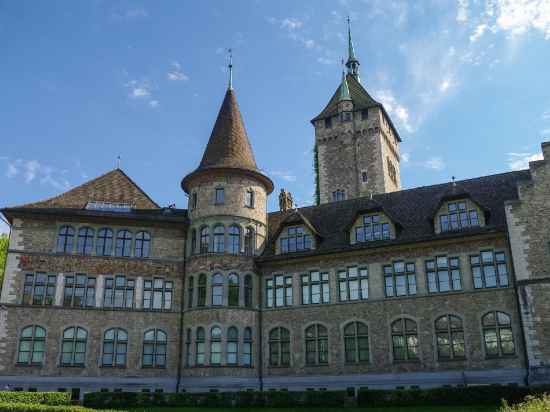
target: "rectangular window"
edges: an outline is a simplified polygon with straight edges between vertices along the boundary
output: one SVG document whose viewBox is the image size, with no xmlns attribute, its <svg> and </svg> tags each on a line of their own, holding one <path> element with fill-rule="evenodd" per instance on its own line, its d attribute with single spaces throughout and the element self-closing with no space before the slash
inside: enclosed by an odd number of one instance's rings
<svg viewBox="0 0 550 412">
<path fill-rule="evenodd" d="M 224 188 L 216 188 L 215 191 L 215 204 L 219 205 L 224 204 Z"/>
<path fill-rule="evenodd" d="M 310 250 L 312 247 L 312 240 L 311 235 L 306 233 L 303 227 L 289 227 L 287 230 L 287 236 L 280 239 L 280 245 L 281 253 L 297 252 L 301 251 Z"/>
<path fill-rule="evenodd" d="M 198 199 L 197 194 L 195 191 L 192 195 L 191 209 L 193 209 L 193 210 L 197 208 Z"/>
<path fill-rule="evenodd" d="M 441 233 L 442 232 L 457 230 L 464 228 L 479 226 L 479 219 L 477 209 L 472 209 L 468 210 L 467 204 L 465 201 L 455 202 L 448 203 L 447 208 L 448 213 L 439 216 Z"/>
<path fill-rule="evenodd" d="M 324 119 L 324 124 L 325 128 L 329 129 L 332 128 L 332 118 L 330 117 L 328 117 Z"/>
<path fill-rule="evenodd" d="M 416 283 L 415 264 L 411 262 L 409 264 L 402 261 L 398 261 L 390 265 L 383 266 L 384 276 L 386 297 L 391 297 L 411 295 L 416 295 L 417 291 Z"/>
<path fill-rule="evenodd" d="M 460 290 L 462 289 L 459 261 L 459 257 L 448 258 L 444 256 L 440 256 L 433 260 L 428 260 L 425 262 L 428 290 L 430 293 L 445 292 Z"/>
<path fill-rule="evenodd" d="M 338 271 L 339 293 L 339 301 L 345 301 L 364 300 L 368 299 L 368 271 L 366 267 L 360 268 L 354 267 L 350 267 L 346 270 Z"/>
<path fill-rule="evenodd" d="M 143 301 L 143 310 L 170 310 L 172 306 L 173 288 L 173 281 L 166 281 L 161 278 L 155 278 L 152 280 L 144 280 Z"/>
<path fill-rule="evenodd" d="M 245 194 L 245 206 L 249 208 L 254 208 L 255 199 L 254 198 L 254 191 L 252 190 L 247 190 Z"/>
<path fill-rule="evenodd" d="M 277 275 L 273 278 L 266 281 L 266 303 L 267 307 L 277 307 L 292 306 L 293 302 L 292 276 Z"/>
<path fill-rule="evenodd" d="M 367 120 L 368 118 L 368 109 L 363 109 L 361 112 L 362 121 L 363 120 Z"/>
<path fill-rule="evenodd" d="M 474 284 L 475 289 L 484 288 L 509 287 L 509 279 L 505 255 L 503 252 L 483 251 L 478 255 L 469 256 Z"/>
<path fill-rule="evenodd" d="M 38 272 L 35 274 L 26 274 L 25 278 L 23 296 L 23 304 L 30 305 L 53 305 L 55 300 L 55 295 L 57 279 L 57 275 L 49 275 L 43 272 Z"/>
<path fill-rule="evenodd" d="M 64 277 L 65 279 L 63 305 L 70 307 L 95 307 L 95 295 L 96 277 L 90 277 L 84 274 L 77 274 Z"/>
<path fill-rule="evenodd" d="M 329 277 L 328 273 L 321 273 L 317 271 L 313 271 L 308 274 L 301 275 L 302 300 L 302 304 L 312 304 L 329 303 L 330 301 Z"/>
<path fill-rule="evenodd" d="M 390 229 L 390 225 L 385 219 L 383 215 L 370 215 L 366 216 L 363 216 L 363 225 L 356 228 L 356 242 L 365 242 L 381 240 L 386 240 L 390 239 L 391 235 Z"/>
<path fill-rule="evenodd" d="M 104 301 L 103 305 L 107 308 L 133 308 L 135 281 L 134 279 L 128 279 L 124 276 L 113 277 L 105 278 Z"/>
</svg>

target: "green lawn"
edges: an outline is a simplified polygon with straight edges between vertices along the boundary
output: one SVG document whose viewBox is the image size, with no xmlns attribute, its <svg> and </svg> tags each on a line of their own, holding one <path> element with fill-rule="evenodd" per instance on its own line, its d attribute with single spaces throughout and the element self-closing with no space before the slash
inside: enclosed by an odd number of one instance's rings
<svg viewBox="0 0 550 412">
<path fill-rule="evenodd" d="M 227 410 L 232 410 L 235 412 L 320 412 L 495 412 L 499 409 L 496 407 L 488 407 L 458 406 L 456 407 L 425 407 L 381 408 L 260 408 L 256 409 L 242 408 L 163 408 L 140 408 L 130 410 L 133 412 L 219 412 Z"/>
</svg>

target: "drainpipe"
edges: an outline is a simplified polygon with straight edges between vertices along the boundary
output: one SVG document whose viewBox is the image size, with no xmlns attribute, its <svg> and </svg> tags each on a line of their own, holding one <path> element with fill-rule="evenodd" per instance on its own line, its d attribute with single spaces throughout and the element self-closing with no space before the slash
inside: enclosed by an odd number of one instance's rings
<svg viewBox="0 0 550 412">
<path fill-rule="evenodd" d="M 263 320 L 263 315 L 262 311 L 261 298 L 260 300 L 260 306 L 258 314 L 258 325 L 259 329 L 258 334 L 258 342 L 259 348 L 258 350 L 259 364 L 258 368 L 259 376 L 260 391 L 263 391 L 263 324 L 262 326 Z M 261 288 L 260 290 L 260 297 L 261 295 Z M 260 283 L 261 286 L 261 280 Z"/>
<path fill-rule="evenodd" d="M 185 294 L 186 262 L 187 258 L 184 250 L 184 258 L 183 262 L 182 273 L 180 305 L 179 327 L 178 346 L 178 361 L 177 374 L 176 393 L 180 392 L 180 387 L 182 375 L 182 367 L 183 355 L 182 353 L 183 349 L 184 327 L 184 304 L 185 306 L 184 298 Z"/>
</svg>

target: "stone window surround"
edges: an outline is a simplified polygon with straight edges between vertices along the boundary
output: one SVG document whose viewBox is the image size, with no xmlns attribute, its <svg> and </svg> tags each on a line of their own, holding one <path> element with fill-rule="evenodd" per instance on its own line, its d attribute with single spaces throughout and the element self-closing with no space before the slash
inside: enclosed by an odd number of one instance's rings
<svg viewBox="0 0 550 412">
<path fill-rule="evenodd" d="M 55 243 L 53 248 L 52 253 L 59 255 L 65 254 L 81 256 L 104 257 L 113 257 L 127 259 L 131 258 L 138 259 L 146 259 L 151 258 L 151 252 L 153 249 L 153 239 L 154 239 L 149 230 L 140 227 L 133 230 L 125 226 L 109 226 L 99 225 L 81 224 L 73 225 L 72 222 L 61 222 L 56 225 Z M 109 255 L 103 255 L 97 254 L 96 246 L 97 244 L 98 234 L 101 229 L 111 229 L 113 234 L 111 252 Z M 132 234 L 132 239 L 130 247 L 130 256 L 117 256 L 115 252 L 117 235 L 120 230 L 127 230 Z M 91 228 L 94 232 L 92 244 L 92 253 L 84 255 L 77 251 L 78 238 L 80 230 L 84 228 Z M 57 242 L 60 230 L 65 227 L 71 227 L 74 231 L 71 252 L 61 252 L 57 250 Z M 135 256 L 135 236 L 141 232 L 149 233 L 149 256 L 143 257 L 139 257 Z"/>
<path fill-rule="evenodd" d="M 512 280 L 509 263 L 509 259 L 507 259 L 507 255 L 505 250 L 501 248 L 483 248 L 476 254 L 470 254 L 468 264 L 469 265 L 472 278 L 474 290 L 493 289 L 507 288 L 511 286 Z M 482 255 L 485 252 L 491 252 L 493 256 L 493 265 L 495 269 L 496 286 L 486 286 L 486 276 L 483 270 L 484 266 L 490 266 L 489 262 L 483 262 Z M 474 267 L 479 267 L 480 271 L 482 286 L 478 288 L 475 286 Z M 501 284 L 501 272 L 498 265 L 505 265 L 507 284 Z M 496 255 L 500 254 L 504 255 L 504 261 L 502 262 L 498 261 Z M 472 264 L 472 258 L 476 257 L 480 259 L 478 264 Z"/>
<path fill-rule="evenodd" d="M 192 350 L 191 355 L 185 354 L 185 359 L 189 358 L 191 362 L 190 368 L 221 368 L 225 367 L 238 368 L 254 368 L 254 350 L 251 354 L 251 365 L 244 365 L 242 362 L 245 344 L 250 343 L 252 348 L 254 343 L 254 329 L 249 326 L 239 326 L 235 324 L 230 324 L 226 327 L 216 321 L 214 323 L 206 325 L 197 325 L 190 327 L 192 340 L 188 348 Z M 211 334 L 211 329 L 218 326 L 221 330 L 221 337 L 219 341 L 221 344 L 221 362 L 218 364 L 210 364 Z M 233 364 L 227 363 L 228 343 L 233 341 L 228 340 L 228 330 L 233 327 L 236 328 L 238 333 L 237 348 L 237 363 Z M 204 344 L 204 364 L 196 364 L 197 336 L 197 329 L 203 328 L 205 337 Z M 246 340 L 245 331 L 248 327 L 251 331 L 251 340 Z"/>
<path fill-rule="evenodd" d="M 291 329 L 285 325 L 279 323 L 275 323 L 270 329 L 266 331 L 267 353 L 266 362 L 267 368 L 290 368 L 293 366 L 292 345 L 293 339 Z M 288 333 L 288 364 L 282 364 L 282 343 L 287 343 L 286 339 L 283 341 L 280 334 L 283 329 Z M 278 364 L 271 364 L 271 343 L 278 345 Z M 279 330 L 279 335 L 278 339 L 271 339 L 271 335 L 275 330 Z"/>
<path fill-rule="evenodd" d="M 517 342 L 521 340 L 514 334 L 518 332 L 514 327 L 514 318 L 513 314 L 506 310 L 497 307 L 497 308 L 487 311 L 483 313 L 478 316 L 479 322 L 479 330 L 481 342 L 481 351 L 483 355 L 484 359 L 488 359 L 511 358 L 517 357 L 518 350 L 517 346 Z M 497 339 L 498 349 L 499 355 L 491 355 L 487 354 L 485 339 L 485 329 L 489 329 L 492 327 L 484 327 L 483 322 L 484 317 L 492 313 L 502 313 L 508 316 L 510 320 L 510 324 L 507 328 L 511 328 L 512 345 L 513 343 L 514 353 L 508 354 L 502 353 L 501 348 L 501 343 L 500 332 L 499 332 L 501 328 L 506 328 L 506 326 L 496 326 L 498 338 Z"/>
<path fill-rule="evenodd" d="M 462 273 L 459 256 L 451 255 L 452 256 L 438 254 L 432 258 L 424 259 L 424 268 L 426 276 L 426 285 L 427 293 L 432 294 L 455 292 L 463 290 L 463 284 Z M 449 290 L 445 291 L 440 291 L 440 285 L 439 272 L 447 272 L 449 283 Z M 436 290 L 430 291 L 429 273 L 433 273 L 435 277 Z M 458 271 L 458 282 L 460 283 L 460 287 L 455 288 L 455 279 L 453 279 L 453 271 Z M 447 258 L 447 264 L 446 268 L 438 265 L 438 260 L 441 258 Z M 431 261 L 434 265 L 434 269 L 428 269 L 428 265 Z M 457 265 L 451 265 L 451 261 L 455 260 L 459 261 Z"/>
<path fill-rule="evenodd" d="M 265 302 L 264 306 L 267 308 L 278 307 L 289 307 L 294 305 L 294 296 L 293 279 L 293 275 L 287 275 L 283 273 L 274 273 L 271 277 L 264 279 L 265 291 Z M 277 305 L 277 290 L 282 290 L 283 305 Z M 283 280 L 283 284 L 277 284 L 276 280 L 282 278 Z M 272 304 L 270 306 L 268 303 L 270 299 L 268 295 L 270 292 Z M 268 282 L 272 281 L 271 287 L 268 287 Z"/>
<path fill-rule="evenodd" d="M 348 320 L 341 323 L 339 329 L 342 340 L 342 351 L 344 355 L 343 358 L 344 364 L 349 365 L 363 364 L 367 364 L 371 363 L 372 355 L 371 351 L 370 332 L 370 327 L 369 322 L 363 319 L 359 318 L 353 318 Z M 358 337 L 366 337 L 367 341 L 368 359 L 366 360 L 359 360 L 358 358 L 354 361 L 347 361 L 346 356 L 346 336 L 350 337 L 351 336 L 357 340 Z M 367 330 L 367 335 L 346 335 L 345 332 L 346 327 L 351 324 L 355 324 L 360 323 L 366 326 Z M 358 346 L 356 346 L 356 353 L 358 356 Z"/>
<path fill-rule="evenodd" d="M 204 272 L 189 274 L 186 277 L 186 291 L 189 291 L 190 279 L 194 280 L 192 308 L 188 306 L 188 301 L 185 305 L 185 310 L 198 310 L 218 308 L 245 309 L 255 309 L 255 292 L 257 289 L 257 282 L 253 279 L 255 278 L 254 273 L 246 271 L 245 272 L 241 272 L 234 270 L 218 270 L 210 272 Z M 234 273 L 237 274 L 239 281 L 239 304 L 236 306 L 229 306 L 228 298 L 229 286 L 228 279 L 229 275 Z M 222 286 L 222 305 L 212 305 L 212 277 L 216 274 L 221 274 L 223 279 Z M 198 282 L 199 278 L 202 274 L 206 275 L 206 298 L 204 306 L 198 306 Z M 245 292 L 246 294 L 245 282 L 246 276 L 250 276 L 252 280 L 252 307 L 245 307 Z"/>
<path fill-rule="evenodd" d="M 481 228 L 486 226 L 485 215 L 482 209 L 468 196 L 463 197 L 459 197 L 455 199 L 443 201 L 435 214 L 433 222 L 435 234 L 447 233 L 452 232 L 459 232 L 462 230 L 468 230 L 470 227 L 455 229 L 451 229 L 447 231 L 442 231 L 441 226 L 440 219 L 442 215 L 448 215 L 448 205 L 451 203 L 455 203 L 466 202 L 466 209 L 468 212 L 472 210 L 477 211 L 478 223 L 476 227 Z"/>
<path fill-rule="evenodd" d="M 151 309 L 143 309 L 143 302 L 144 280 L 152 278 L 149 276 L 130 274 L 126 275 L 121 273 L 105 274 L 94 275 L 80 272 L 60 272 L 55 274 L 57 278 L 55 294 L 55 299 L 52 306 L 65 307 L 65 308 L 92 309 L 115 310 L 135 310 L 154 311 Z M 63 304 L 65 283 L 65 276 L 76 276 L 77 274 L 95 278 L 95 305 L 83 307 L 65 306 Z M 133 308 L 126 308 L 104 307 L 104 292 L 105 278 L 114 278 L 118 275 L 135 280 L 133 304 Z M 174 278 L 166 276 L 153 276 L 153 278 L 161 278 L 166 281 L 172 281 L 173 285 L 172 306 L 170 310 L 163 309 L 162 311 L 174 312 L 177 300 L 174 298 L 177 296 L 176 283 Z M 39 305 L 29 305 L 32 306 L 41 306 Z M 24 276 L 22 281 L 24 283 Z"/>
<path fill-rule="evenodd" d="M 331 356 L 330 343 L 331 339 L 330 334 L 330 326 L 324 322 L 318 321 L 313 321 L 305 324 L 301 329 L 302 343 L 303 365 L 305 367 L 317 367 L 330 365 L 331 361 Z M 308 340 L 314 342 L 315 346 L 314 354 L 316 358 L 315 362 L 308 363 L 307 356 L 307 344 Z M 326 341 L 326 362 L 321 362 L 320 357 L 321 341 Z M 311 338 L 307 338 L 307 330 L 311 328 L 315 331 L 315 337 Z M 324 328 L 327 336 L 319 334 L 320 330 L 320 327 Z"/>
<path fill-rule="evenodd" d="M 389 217 L 382 211 L 375 211 L 359 214 L 349 232 L 350 244 L 363 243 L 367 243 L 372 242 L 377 240 L 367 240 L 359 242 L 357 240 L 356 234 L 358 228 L 364 227 L 364 218 L 366 217 L 379 216 L 379 224 L 389 224 L 389 239 L 392 240 L 396 238 L 396 230 L 395 225 Z M 383 238 L 378 240 L 384 240 Z"/>
<path fill-rule="evenodd" d="M 61 344 L 59 362 L 59 366 L 64 368 L 71 367 L 78 367 L 82 368 L 86 366 L 87 349 L 87 345 L 88 337 L 89 333 L 87 329 L 83 327 L 78 325 L 70 326 L 63 329 L 61 336 Z M 64 352 L 63 345 L 68 342 L 70 342 L 73 344 L 71 352 Z M 67 363 L 63 361 L 63 353 L 71 353 L 71 362 Z M 84 352 L 76 352 L 76 343 L 84 343 Z M 83 353 L 83 362 L 76 362 L 75 357 L 76 353 Z M 73 329 L 73 338 L 66 338 L 65 334 L 69 329 Z M 85 332 L 84 338 L 79 338 L 78 334 L 81 330 Z"/>
<path fill-rule="evenodd" d="M 416 317 L 406 314 L 400 314 L 390 319 L 388 326 L 388 334 L 390 349 L 389 353 L 391 362 L 394 364 L 399 363 L 422 363 L 422 347 L 420 339 L 421 333 L 419 327 L 420 322 Z M 395 354 L 394 350 L 393 337 L 395 334 L 392 328 L 394 323 L 401 320 L 409 320 L 415 323 L 416 330 L 415 330 L 417 354 L 416 358 L 409 357 L 408 352 L 408 347 L 407 340 L 404 341 L 405 346 L 405 350 L 407 351 L 406 359 L 395 359 Z M 404 329 L 402 336 L 414 335 L 412 333 L 408 333 Z"/>
<path fill-rule="evenodd" d="M 167 367 L 168 353 L 168 334 L 162 329 L 154 327 L 156 328 L 151 328 L 144 331 L 143 334 L 141 349 L 140 364 L 141 368 L 152 369 L 164 369 Z M 152 365 L 144 365 L 145 349 L 145 345 L 153 345 L 153 351 L 151 354 L 147 354 L 148 356 L 152 356 Z M 158 364 L 156 358 L 159 354 L 164 356 L 164 364 Z M 154 336 L 153 340 L 146 340 L 146 335 L 151 332 L 153 332 Z M 164 354 L 158 352 L 159 345 L 160 347 L 164 346 Z M 159 340 L 159 334 L 164 334 L 164 340 Z"/>
<path fill-rule="evenodd" d="M 395 260 L 390 263 L 383 265 L 384 289 L 386 298 L 391 298 L 407 296 L 416 296 L 418 293 L 417 270 L 415 261 L 407 260 Z M 404 280 L 405 294 L 399 294 L 398 289 L 398 278 L 400 278 L 403 277 Z M 396 265 L 403 264 L 403 271 L 396 271 Z M 387 292 L 389 291 L 388 279 L 391 279 L 392 284 L 391 287 L 391 294 Z M 391 267 L 391 271 L 386 269 Z M 414 270 L 411 270 L 411 265 Z M 413 278 L 414 282 L 411 281 Z"/>
<path fill-rule="evenodd" d="M 464 324 L 464 316 L 458 313 L 451 311 L 444 311 L 434 316 L 432 326 L 433 324 L 433 334 L 434 338 L 433 342 L 434 352 L 434 359 L 440 362 L 459 361 L 463 361 L 467 359 L 467 351 L 466 336 Z M 449 357 L 441 356 L 439 352 L 438 335 L 438 331 L 444 332 L 448 332 L 450 340 L 449 341 L 450 353 L 451 353 Z M 449 324 L 447 328 L 438 330 L 436 324 L 440 319 L 445 317 L 457 317 L 460 321 L 460 328 L 454 330 Z M 454 351 L 452 339 L 455 333 L 462 333 L 462 341 L 464 353 L 463 355 L 456 355 Z"/>
</svg>

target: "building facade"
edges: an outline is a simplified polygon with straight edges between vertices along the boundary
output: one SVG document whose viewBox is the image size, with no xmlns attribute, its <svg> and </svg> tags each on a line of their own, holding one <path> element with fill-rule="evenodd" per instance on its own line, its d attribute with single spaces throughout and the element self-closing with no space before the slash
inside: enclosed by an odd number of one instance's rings
<svg viewBox="0 0 550 412">
<path fill-rule="evenodd" d="M 530 169 L 402 191 L 400 181 L 400 137 L 383 106 L 364 89 L 349 32 L 349 59 L 341 83 L 325 108 L 314 118 L 319 206 L 294 208 L 285 190 L 280 195 L 281 210 L 267 213 L 267 200 L 275 185 L 257 166 L 230 82 L 200 165 L 182 179 L 181 187 L 189 198 L 188 209 L 161 208 L 119 168 L 49 200 L 1 210 L 11 225 L 8 256 L 0 301 L 0 386 L 15 390 L 72 390 L 75 398 L 85 392 L 102 390 L 167 391 L 382 388 L 485 384 L 528 384 L 550 382 L 550 142 L 542 144 L 543 160 L 529 163 Z"/>
</svg>

